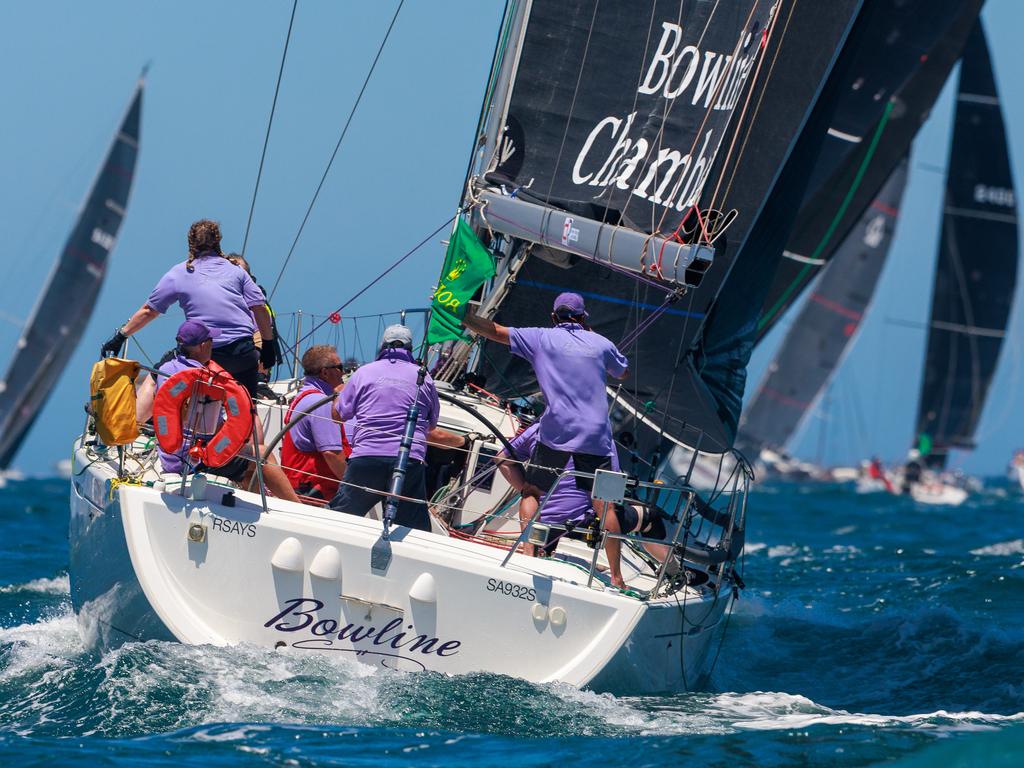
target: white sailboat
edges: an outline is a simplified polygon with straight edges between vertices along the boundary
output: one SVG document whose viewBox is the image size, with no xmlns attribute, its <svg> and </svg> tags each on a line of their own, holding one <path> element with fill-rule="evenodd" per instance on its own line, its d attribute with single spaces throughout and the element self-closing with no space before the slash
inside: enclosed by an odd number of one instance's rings
<svg viewBox="0 0 1024 768">
<path fill-rule="evenodd" d="M 602 305 L 595 317 L 611 317 L 605 335 L 631 338 L 628 354 L 660 364 L 666 373 L 634 377 L 610 392 L 612 420 L 626 473 L 607 472 L 595 477 L 595 494 L 608 501 L 659 508 L 666 519 L 670 556 L 663 563 L 647 555 L 641 538 L 623 536 L 625 590 L 609 586 L 603 544 L 615 534 L 597 528 L 564 537 L 554 558 L 526 557 L 517 548 L 548 535 L 544 527 L 503 517 L 515 494 L 488 463 L 520 426 L 507 405 L 516 395 L 493 398 L 458 387 L 468 369 L 495 367 L 529 388 L 529 377 L 473 344 L 457 341 L 433 349 L 432 368 L 442 396 L 440 426 L 460 434 L 478 432 L 455 479 L 431 500 L 432 532 L 412 531 L 306 504 L 291 503 L 194 475 L 163 475 L 150 442 L 143 437 L 122 449 L 105 448 L 88 430 L 75 444 L 71 491 L 71 594 L 86 639 L 99 648 L 152 639 L 214 645 L 249 643 L 286 653 L 338 653 L 370 665 L 456 674 L 481 671 L 632 693 L 689 690 L 703 682 L 716 655 L 712 650 L 742 581 L 736 560 L 743 546 L 749 466 L 718 485 L 710 504 L 687 482 L 657 472 L 663 441 L 711 446 L 729 433 L 690 352 L 672 361 L 659 343 L 635 343 L 650 328 L 693 343 L 703 327 L 690 321 L 698 306 L 710 311 L 725 282 L 712 241 L 728 227 L 748 234 L 824 88 L 830 73 L 861 4 L 847 1 L 824 18 L 802 5 L 746 0 L 718 10 L 687 2 L 689 25 L 678 24 L 679 3 L 655 3 L 650 16 L 616 3 L 535 1 L 510 4 L 500 36 L 462 212 L 488 240 L 498 273 L 480 297 L 479 314 L 523 318 L 561 281 Z M 756 94 L 771 91 L 790 100 L 774 108 L 785 118 L 754 158 L 736 156 L 728 137 L 775 113 L 744 111 Z M 718 150 L 726 172 L 744 172 L 746 159 L 759 171 L 737 187 L 751 209 L 725 215 L 693 207 L 711 189 Z M 269 436 L 281 421 L 281 405 L 267 401 L 257 405 Z M 610 295 L 639 285 L 661 297 L 655 305 Z M 667 77 L 690 58 L 695 63 L 685 83 L 667 83 Z M 715 77 L 697 80 L 696 44 Z M 685 163 L 664 147 L 693 145 Z M 822 47 L 810 59 L 802 43 L 810 38 Z M 655 48 L 642 45 L 653 28 L 662 37 Z M 692 311 L 670 306 L 687 293 Z M 662 224 L 634 225 L 633 214 Z M 642 125 L 630 109 L 645 111 L 650 118 Z"/>
</svg>

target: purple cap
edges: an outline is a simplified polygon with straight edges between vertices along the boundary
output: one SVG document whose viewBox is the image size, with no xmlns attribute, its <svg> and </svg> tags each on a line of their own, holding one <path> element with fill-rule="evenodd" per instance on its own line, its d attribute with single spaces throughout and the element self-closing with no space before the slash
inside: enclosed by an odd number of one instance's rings
<svg viewBox="0 0 1024 768">
<path fill-rule="evenodd" d="M 570 315 L 574 317 L 579 317 L 586 318 L 588 315 L 585 309 L 584 300 L 579 294 L 571 292 L 563 292 L 555 300 L 553 306 L 553 312 L 557 315 Z"/>
<path fill-rule="evenodd" d="M 216 329 L 210 329 L 204 323 L 194 320 L 187 320 L 179 326 L 176 338 L 177 342 L 183 346 L 195 346 L 220 335 L 220 331 Z"/>
</svg>

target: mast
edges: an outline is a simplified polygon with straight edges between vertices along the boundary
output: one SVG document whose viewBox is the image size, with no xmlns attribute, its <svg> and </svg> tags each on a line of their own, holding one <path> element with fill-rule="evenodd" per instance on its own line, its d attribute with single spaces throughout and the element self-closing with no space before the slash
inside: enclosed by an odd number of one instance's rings
<svg viewBox="0 0 1024 768">
<path fill-rule="evenodd" d="M 970 33 L 961 63 L 956 108 L 947 171 L 942 230 L 938 252 L 925 361 L 916 426 L 916 444 L 922 449 L 926 463 L 933 468 L 944 467 L 951 449 L 973 449 L 974 436 L 1001 351 L 1015 291 L 1018 262 L 1017 205 L 1003 117 L 986 39 L 979 19 Z"/>
<path fill-rule="evenodd" d="M 8 467 L 46 402 L 85 330 L 105 275 L 109 254 L 113 249 L 128 204 L 139 147 L 144 76 L 143 72 L 98 174 L 87 195 L 71 233 L 41 292 L 39 299 L 18 342 L 16 352 L 0 385 L 0 470 Z"/>
</svg>

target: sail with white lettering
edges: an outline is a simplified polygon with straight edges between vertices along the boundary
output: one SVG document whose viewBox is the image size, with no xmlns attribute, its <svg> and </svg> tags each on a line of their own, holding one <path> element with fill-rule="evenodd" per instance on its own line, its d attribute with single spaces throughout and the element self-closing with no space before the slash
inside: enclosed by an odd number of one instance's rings
<svg viewBox="0 0 1024 768">
<path fill-rule="evenodd" d="M 737 443 L 749 457 L 764 447 L 783 452 L 815 407 L 854 341 L 870 304 L 891 244 L 907 176 L 907 163 L 905 159 L 897 168 L 874 201 L 828 263 L 787 333 L 743 414 Z"/>
<path fill-rule="evenodd" d="M 470 185 L 468 200 L 478 207 L 481 229 L 507 243 L 508 263 L 499 264 L 498 290 L 485 297 L 484 308 L 498 307 L 496 321 L 513 326 L 543 324 L 558 292 L 574 289 L 586 298 L 594 329 L 621 345 L 631 361 L 631 376 L 617 394 L 617 429 L 638 434 L 637 415 L 656 425 L 655 444 L 663 433 L 682 441 L 702 439 L 724 451 L 731 443 L 734 431 L 695 365 L 694 345 L 731 265 L 736 246 L 750 229 L 819 98 L 832 92 L 825 85 L 861 5 L 858 0 L 836 3 L 827 12 L 814 4 L 750 1 L 725 4 L 658 2 L 645 6 L 578 1 L 534 0 L 523 13 L 514 68 L 509 72 L 508 105 L 494 141 L 495 164 Z M 484 344 L 480 363 L 490 388 L 504 395 L 527 395 L 536 389 L 531 367 L 499 345 Z M 746 139 L 771 114 L 773 127 L 754 142 Z M 835 103 L 830 96 L 821 102 L 827 113 Z"/>
<path fill-rule="evenodd" d="M 1003 116 L 984 31 L 979 21 L 972 30 L 962 57 L 953 131 L 947 170 L 942 229 L 938 253 L 925 362 L 916 427 L 917 443 L 930 467 L 944 467 L 950 449 L 972 449 L 974 435 L 998 361 L 1013 303 L 1018 265 L 1017 207 Z"/>
<path fill-rule="evenodd" d="M 18 342 L 16 352 L 0 385 L 0 470 L 9 467 L 24 439 L 46 402 L 85 330 L 105 275 L 109 255 L 114 246 L 128 203 L 139 147 L 142 95 L 144 83 L 140 80 L 106 157 L 81 209 L 80 214 Z"/>
</svg>

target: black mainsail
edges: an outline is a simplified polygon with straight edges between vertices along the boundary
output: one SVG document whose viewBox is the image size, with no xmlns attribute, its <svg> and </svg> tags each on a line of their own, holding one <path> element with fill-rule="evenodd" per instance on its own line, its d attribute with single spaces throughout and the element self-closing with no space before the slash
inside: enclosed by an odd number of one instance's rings
<svg viewBox="0 0 1024 768">
<path fill-rule="evenodd" d="M 870 123 L 837 122 L 832 126 L 823 159 L 829 160 L 828 171 L 816 170 L 815 176 L 825 182 L 810 186 L 763 305 L 757 328 L 757 341 L 761 340 L 784 314 L 833 254 L 909 149 L 912 141 L 928 116 L 962 50 L 980 10 L 983 0 L 954 3 L 914 2 L 893 2 L 890 14 L 883 16 L 868 44 L 869 55 L 861 60 L 861 70 L 843 101 L 851 106 L 862 105 L 867 95 L 882 112 L 866 111 L 873 117 Z"/>
<path fill-rule="evenodd" d="M 826 388 L 853 343 L 871 301 L 894 234 L 898 212 L 907 177 L 907 163 L 904 159 L 885 184 L 881 192 L 848 235 L 823 271 L 806 302 L 792 324 L 743 414 L 737 444 L 749 456 L 763 447 L 781 451 L 799 430 Z"/>
<path fill-rule="evenodd" d="M 942 230 L 938 254 L 922 386 L 916 427 L 918 443 L 930 467 L 944 466 L 951 448 L 968 449 L 974 447 L 974 435 L 999 358 L 1015 292 L 1018 257 L 1017 207 L 1004 122 L 985 36 L 980 21 L 972 30 L 962 57 L 953 131 L 947 170 Z"/>
<path fill-rule="evenodd" d="M 17 344 L 17 350 L 0 385 L 0 469 L 6 469 L 11 463 L 29 430 L 38 416 L 81 338 L 90 317 L 105 275 L 108 257 L 113 247 L 127 207 L 139 148 L 142 95 L 144 83 L 140 80 L 99 173 L 90 190 L 70 235 Z"/>
<path fill-rule="evenodd" d="M 504 126 L 500 162 L 477 199 L 484 203 L 483 222 L 493 232 L 544 245 L 518 266 L 496 319 L 510 326 L 543 323 L 556 293 L 573 289 L 588 298 L 595 330 L 618 342 L 634 336 L 627 345 L 632 374 L 618 395 L 627 412 L 649 414 L 662 430 L 686 442 L 701 432 L 721 451 L 731 444 L 734 427 L 697 370 L 692 348 L 731 266 L 737 240 L 750 229 L 819 98 L 862 3 L 852 0 L 829 5 L 759 2 L 654 2 L 645 10 L 626 4 L 534 0 L 530 8 Z M 713 246 L 684 249 L 672 239 L 695 201 L 705 209 L 740 209 L 734 223 Z M 531 367 L 497 345 L 485 344 L 482 355 L 490 386 L 507 396 L 531 392 L 534 385 Z M 770 124 L 753 145 L 741 137 Z M 620 416 L 619 428 L 638 431 L 628 416 Z M 612 258 L 628 244 L 632 249 L 627 260 Z M 828 114 L 836 101 L 830 97 L 821 103 Z M 664 288 L 682 289 L 670 299 Z M 722 185 L 726 172 L 737 184 Z M 499 185 L 516 196 L 494 192 Z M 632 331 L 646 324 L 639 339 Z M 750 161 L 739 167 L 738 156 Z"/>
</svg>

